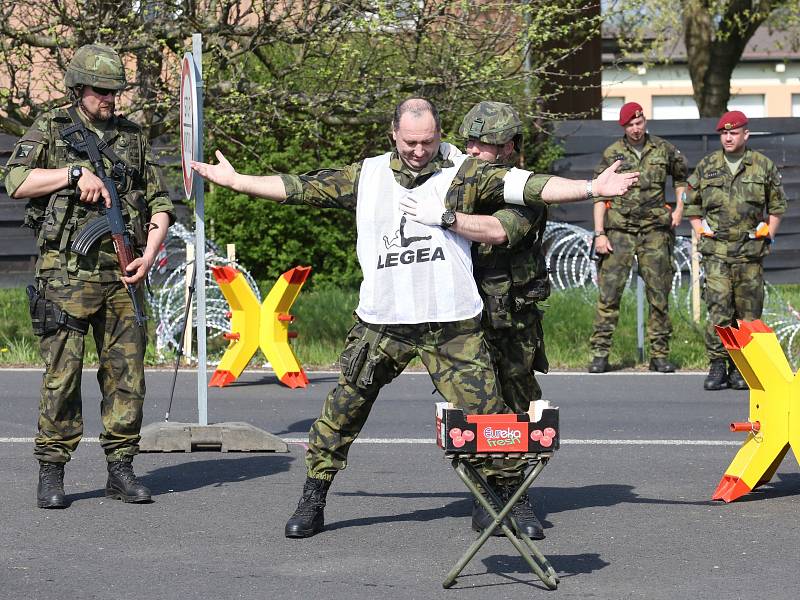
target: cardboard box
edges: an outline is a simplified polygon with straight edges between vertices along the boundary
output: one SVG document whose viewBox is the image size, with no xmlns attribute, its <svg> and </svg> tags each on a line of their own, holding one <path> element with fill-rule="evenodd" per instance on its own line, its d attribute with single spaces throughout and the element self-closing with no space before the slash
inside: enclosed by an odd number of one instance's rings
<svg viewBox="0 0 800 600">
<path fill-rule="evenodd" d="M 467 415 L 460 409 L 454 408 L 451 403 L 442 402 L 436 403 L 437 445 L 447 452 L 470 454 L 496 453 L 533 453 L 554 451 L 559 448 L 560 440 L 558 407 L 551 407 L 549 401 L 539 400 L 530 403 L 529 412 L 520 414 Z"/>
</svg>

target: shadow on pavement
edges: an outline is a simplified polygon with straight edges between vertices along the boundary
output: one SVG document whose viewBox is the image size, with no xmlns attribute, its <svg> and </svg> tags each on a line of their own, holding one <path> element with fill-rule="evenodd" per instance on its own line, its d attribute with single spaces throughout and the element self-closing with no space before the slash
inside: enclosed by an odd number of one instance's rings
<svg viewBox="0 0 800 600">
<path fill-rule="evenodd" d="M 239 387 L 248 387 L 262 385 L 283 385 L 274 373 L 267 373 L 255 380 L 237 380 L 224 387 L 234 388 Z M 310 383 L 318 384 L 325 383 L 335 383 L 337 380 L 337 375 L 333 374 L 327 375 L 314 375 Z"/>
<path fill-rule="evenodd" d="M 140 481 L 150 489 L 154 498 L 161 494 L 183 492 L 210 486 L 217 487 L 288 471 L 291 463 L 295 458 L 290 454 L 265 454 L 253 456 L 245 456 L 235 459 L 196 460 L 160 468 L 139 476 Z M 101 497 L 105 495 L 103 488 L 80 493 L 68 495 L 67 500 L 72 503 L 77 500 Z"/>
<path fill-rule="evenodd" d="M 283 435 L 291 433 L 298 433 L 307 434 L 315 420 L 313 417 L 308 419 L 304 419 L 290 424 L 283 431 L 275 432 L 275 435 Z"/>
</svg>

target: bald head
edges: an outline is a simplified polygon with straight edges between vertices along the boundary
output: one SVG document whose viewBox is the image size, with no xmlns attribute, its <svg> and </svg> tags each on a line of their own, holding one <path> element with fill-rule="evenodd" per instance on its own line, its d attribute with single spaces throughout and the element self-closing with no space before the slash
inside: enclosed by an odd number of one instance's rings
<svg viewBox="0 0 800 600">
<path fill-rule="evenodd" d="M 432 103 L 424 99 L 418 98 L 413 98 L 400 103 L 395 110 L 392 135 L 398 154 L 403 162 L 414 172 L 419 172 L 435 157 L 439 150 L 441 135 L 438 113 Z"/>
<path fill-rule="evenodd" d="M 403 116 L 407 115 L 414 118 L 421 118 L 428 115 L 433 119 L 436 128 L 439 132 L 441 129 L 440 117 L 436 108 L 431 102 L 423 98 L 408 98 L 397 105 L 394 114 L 392 124 L 393 130 L 397 131 Z"/>
</svg>

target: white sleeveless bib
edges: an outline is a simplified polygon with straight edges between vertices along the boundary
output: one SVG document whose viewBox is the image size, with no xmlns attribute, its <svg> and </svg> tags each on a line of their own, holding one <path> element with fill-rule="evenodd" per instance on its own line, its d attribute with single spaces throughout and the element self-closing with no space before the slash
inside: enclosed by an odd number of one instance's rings
<svg viewBox="0 0 800 600">
<path fill-rule="evenodd" d="M 482 304 L 472 273 L 471 242 L 460 236 L 437 226 L 426 226 L 410 220 L 399 210 L 399 199 L 406 195 L 413 195 L 419 202 L 432 201 L 443 202 L 454 177 L 465 158 L 463 155 L 449 156 L 455 165 L 433 175 L 421 186 L 408 191 L 397 183 L 389 166 L 391 153 L 364 160 L 359 179 L 356 216 L 357 224 L 357 252 L 363 276 L 357 313 L 362 320 L 375 324 L 415 324 L 429 322 L 452 322 L 474 317 L 482 311 Z"/>
</svg>

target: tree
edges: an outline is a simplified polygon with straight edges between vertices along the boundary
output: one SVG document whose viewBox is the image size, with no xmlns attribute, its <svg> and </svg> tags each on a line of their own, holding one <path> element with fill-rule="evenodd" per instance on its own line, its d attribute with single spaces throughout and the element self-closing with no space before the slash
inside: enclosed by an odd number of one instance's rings
<svg viewBox="0 0 800 600">
<path fill-rule="evenodd" d="M 730 98 L 730 83 L 733 72 L 740 60 L 744 50 L 758 28 L 764 26 L 785 31 L 799 31 L 800 5 L 796 0 L 680 0 L 680 10 L 676 10 L 676 3 L 665 0 L 624 0 L 609 4 L 607 18 L 619 33 L 621 45 L 627 54 L 644 52 L 646 60 L 665 62 L 669 61 L 677 39 L 683 38 L 687 55 L 687 63 L 693 87 L 693 95 L 701 117 L 717 117 L 725 112 Z M 793 36 L 795 46 L 798 39 Z"/>
<path fill-rule="evenodd" d="M 468 2 L 464 0 L 354 0 L 343 2 L 308 0 L 38 0 L 0 4 L 0 83 L 0 122 L 1 129 L 19 136 L 42 110 L 65 103 L 63 72 L 76 47 L 97 41 L 116 47 L 127 64 L 130 85 L 119 101 L 128 116 L 146 128 L 152 138 L 165 134 L 176 136 L 179 60 L 189 48 L 192 33 L 203 34 L 203 68 L 207 156 L 213 148 L 222 147 L 235 163 L 260 174 L 346 164 L 388 148 L 388 126 L 395 103 L 409 95 L 425 95 L 439 106 L 446 132 L 453 132 L 471 103 L 488 98 L 517 105 L 531 128 L 542 112 L 536 97 L 544 81 L 562 74 L 560 65 L 576 51 L 571 36 L 578 30 L 588 38 L 599 32 L 600 18 L 583 9 L 593 0 L 537 0 Z M 242 198 L 213 190 L 208 199 L 216 233 L 252 239 L 258 232 L 276 248 L 294 248 L 293 232 L 269 210 L 243 216 Z M 348 216 L 323 216 L 301 224 L 309 238 L 297 253 L 323 263 L 334 259 L 333 245 L 345 247 L 341 231 L 353 225 Z M 248 256 L 248 266 L 267 278 L 286 267 L 262 248 Z M 351 266 L 327 265 L 325 271 L 352 274 Z M 561 93 L 571 80 L 562 78 L 548 93 Z M 326 236 L 319 225 L 338 230 Z"/>
</svg>

